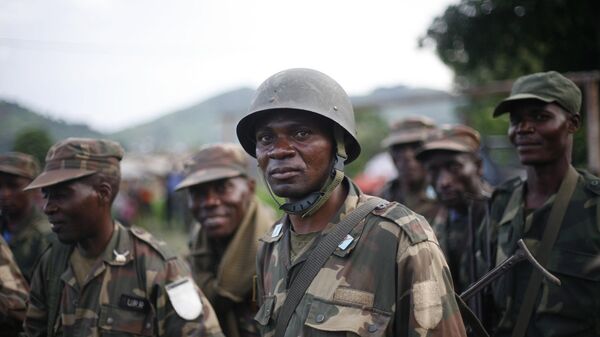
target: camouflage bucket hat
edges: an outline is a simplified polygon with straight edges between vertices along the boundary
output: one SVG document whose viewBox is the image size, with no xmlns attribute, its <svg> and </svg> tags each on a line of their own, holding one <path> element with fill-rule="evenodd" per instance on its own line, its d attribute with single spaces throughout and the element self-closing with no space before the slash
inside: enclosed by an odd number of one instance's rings
<svg viewBox="0 0 600 337">
<path fill-rule="evenodd" d="M 39 174 L 40 167 L 38 161 L 32 156 L 24 153 L 16 152 L 10 152 L 6 153 L 0 154 L 0 172 L 7 173 L 27 178 L 32 179 Z"/>
<path fill-rule="evenodd" d="M 435 151 L 447 151 L 477 154 L 480 146 L 480 134 L 473 128 L 460 124 L 458 125 L 451 125 L 443 126 L 426 141 L 416 154 L 418 160 L 425 160 L 429 155 Z"/>
<path fill-rule="evenodd" d="M 222 179 L 249 175 L 247 170 L 248 164 L 247 155 L 242 147 L 236 144 L 230 143 L 222 143 L 208 145 L 202 148 L 189 159 L 185 162 L 184 169 L 185 179 L 176 186 L 176 190 L 187 188 L 191 186 L 211 181 Z"/>
<path fill-rule="evenodd" d="M 579 113 L 582 101 L 582 95 L 580 89 L 570 80 L 559 73 L 554 71 L 537 73 L 518 78 L 513 85 L 510 96 L 499 103 L 495 109 L 493 115 L 495 117 L 511 111 L 518 101 L 530 99 L 540 100 L 547 103 L 556 103 L 569 112 L 578 115 Z"/>
<path fill-rule="evenodd" d="M 391 127 L 389 136 L 384 139 L 381 144 L 382 147 L 387 148 L 395 145 L 419 142 L 423 142 L 427 139 L 435 128 L 435 123 L 432 119 L 425 117 L 409 117 L 396 121 Z"/>
<path fill-rule="evenodd" d="M 106 174 L 120 176 L 120 161 L 124 154 L 123 148 L 116 142 L 104 139 L 76 138 L 68 138 L 53 145 L 49 150 L 46 157 L 46 164 L 42 173 L 33 180 L 24 190 L 44 187 L 102 172 Z"/>
</svg>

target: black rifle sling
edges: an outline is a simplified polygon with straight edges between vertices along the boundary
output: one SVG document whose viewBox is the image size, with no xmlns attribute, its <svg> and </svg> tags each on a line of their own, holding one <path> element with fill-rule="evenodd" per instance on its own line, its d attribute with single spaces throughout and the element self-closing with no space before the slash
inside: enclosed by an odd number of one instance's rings
<svg viewBox="0 0 600 337">
<path fill-rule="evenodd" d="M 304 263 L 296 278 L 288 290 L 287 296 L 278 316 L 274 337 L 283 337 L 291 317 L 304 295 L 307 289 L 325 263 L 338 246 L 358 223 L 377 207 L 387 204 L 388 202 L 380 198 L 373 197 L 351 212 L 339 223 L 335 227 L 330 233 L 323 237 Z"/>
</svg>

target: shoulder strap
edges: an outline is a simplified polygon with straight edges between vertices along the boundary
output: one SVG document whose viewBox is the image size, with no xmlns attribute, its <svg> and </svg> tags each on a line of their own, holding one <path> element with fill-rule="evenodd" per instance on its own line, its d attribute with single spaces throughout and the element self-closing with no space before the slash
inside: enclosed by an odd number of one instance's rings
<svg viewBox="0 0 600 337">
<path fill-rule="evenodd" d="M 61 276 L 67 267 L 70 254 L 72 250 L 72 246 L 66 245 L 57 242 L 53 242 L 51 248 L 49 261 L 51 265 L 48 269 L 47 298 L 48 307 L 47 308 L 48 317 L 47 328 L 47 336 L 50 337 L 54 336 L 54 326 L 57 320 L 60 303 L 61 294 L 63 289 L 61 280 Z"/>
<path fill-rule="evenodd" d="M 297 277 L 288 290 L 287 296 L 278 316 L 274 337 L 283 337 L 291 317 L 293 313 L 303 297 L 306 290 L 327 260 L 335 250 L 338 245 L 353 228 L 366 216 L 378 206 L 387 204 L 387 201 L 376 197 L 373 197 L 351 212 L 328 234 L 320 241 L 316 248 L 312 251 L 299 272 Z"/>
<path fill-rule="evenodd" d="M 549 259 L 551 250 L 556 240 L 572 195 L 576 187 L 579 175 L 574 168 L 570 166 L 557 194 L 549 215 L 547 224 L 536 257 L 538 262 L 545 267 Z M 540 287 L 542 279 L 542 273 L 534 269 L 529 279 L 527 288 L 525 293 L 525 297 L 520 309 L 515 327 L 513 331 L 512 337 L 521 337 L 525 336 L 528 325 Z"/>
</svg>

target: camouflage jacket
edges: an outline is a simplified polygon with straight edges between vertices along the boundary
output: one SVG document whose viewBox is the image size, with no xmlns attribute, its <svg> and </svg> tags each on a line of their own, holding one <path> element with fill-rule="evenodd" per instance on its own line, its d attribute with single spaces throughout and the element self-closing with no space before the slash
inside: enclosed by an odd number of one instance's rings
<svg viewBox="0 0 600 337">
<path fill-rule="evenodd" d="M 148 233 L 138 228 L 128 229 L 117 223 L 111 240 L 90 272 L 82 288 L 77 282 L 70 263 L 60 275 L 62 290 L 60 298 L 60 308 L 53 329 L 55 336 L 222 336 L 217 319 L 210 304 L 191 280 L 189 271 L 183 261 L 172 255 L 165 249 L 164 242 L 159 242 Z M 72 251 L 74 246 L 68 246 L 55 242 L 42 257 L 32 276 L 30 303 L 24 325 L 27 336 L 46 336 L 49 305 L 50 270 L 60 264 L 53 260 L 52 251 L 63 247 Z M 192 314 L 188 319 L 182 318 L 187 312 L 181 308 L 181 303 L 189 303 L 182 300 L 182 294 L 191 299 L 199 299 L 202 306 L 200 315 Z M 175 295 L 169 285 L 178 284 L 188 277 L 177 301 L 172 300 Z"/>
<path fill-rule="evenodd" d="M 25 316 L 26 306 L 29 290 L 28 285 L 15 262 L 11 251 L 2 237 L 0 235 L 0 328 L 3 336 L 8 336 L 16 334 Z"/>
<path fill-rule="evenodd" d="M 445 256 L 454 282 L 455 290 L 459 293 L 465 290 L 472 283 L 476 281 L 477 277 L 476 259 L 474 254 L 478 246 L 477 242 L 479 233 L 483 230 L 481 227 L 485 224 L 487 201 L 471 201 L 467 214 L 462 215 L 445 207 L 440 208 L 432 223 L 432 227 L 439 242 L 439 244 Z M 469 226 L 472 226 L 473 233 L 469 234 Z"/>
<path fill-rule="evenodd" d="M 242 221 L 227 247 L 216 247 L 215 242 L 210 240 L 198 223 L 195 228 L 190 246 L 190 256 L 193 276 L 195 280 L 214 307 L 224 333 L 227 337 L 258 336 L 259 332 L 253 317 L 256 313 L 257 308 L 252 296 L 253 279 L 256 274 L 255 261 L 259 238 L 264 235 L 275 220 L 274 213 L 268 206 L 264 205 L 255 197 L 248 208 Z"/>
<path fill-rule="evenodd" d="M 33 268 L 37 260 L 46 249 L 51 240 L 55 240 L 55 236 L 51 231 L 51 227 L 46 218 L 40 211 L 33 207 L 26 218 L 16 225 L 17 231 L 12 236 L 8 243 L 14 255 L 16 261 L 26 279 L 30 279 Z"/>
<path fill-rule="evenodd" d="M 590 174 L 580 171 L 579 180 L 568 207 L 556 241 L 551 251 L 547 269 L 562 281 L 560 288 L 543 280 L 526 333 L 527 336 L 600 336 L 600 270 L 591 268 L 595 260 L 600 254 L 600 179 Z M 524 182 L 519 179 L 513 179 L 498 187 L 492 198 L 491 210 L 492 240 L 495 265 L 499 263 L 515 252 L 517 239 L 522 238 L 535 256 L 541 240 L 555 196 L 551 197 L 543 206 L 526 215 L 523 208 L 523 194 Z M 528 263 L 520 263 L 492 285 L 493 303 L 485 310 L 494 311 L 496 318 L 490 329 L 498 336 L 510 336 L 523 300 L 532 268 Z"/>
<path fill-rule="evenodd" d="M 404 195 L 401 188 L 399 179 L 395 179 L 386 183 L 382 189 L 376 194 L 384 199 L 391 201 L 395 201 L 404 205 L 413 211 L 421 215 L 423 215 L 428 222 L 432 221 L 441 207 L 441 205 L 434 199 L 429 197 L 424 188 L 419 194 L 413 195 Z"/>
<path fill-rule="evenodd" d="M 465 332 L 460 313 L 454 298 L 451 277 L 442 253 L 432 230 L 423 217 L 396 203 L 390 203 L 384 208 L 375 210 L 361 221 L 350 233 L 352 240 L 347 246 L 337 248 L 313 280 L 291 318 L 285 336 L 463 336 Z M 294 262 L 290 264 L 290 226 L 289 219 L 285 218 L 263 237 L 257 260 L 258 284 L 261 305 L 256 317 L 264 336 L 272 336 L 281 307 L 285 301 L 288 287 L 294 280 L 312 248 L 299 255 Z M 339 212 L 322 233 L 321 237 L 330 231 L 340 219 L 370 198 L 350 182 L 349 193 Z M 312 247 L 320 241 L 318 236 Z"/>
</svg>

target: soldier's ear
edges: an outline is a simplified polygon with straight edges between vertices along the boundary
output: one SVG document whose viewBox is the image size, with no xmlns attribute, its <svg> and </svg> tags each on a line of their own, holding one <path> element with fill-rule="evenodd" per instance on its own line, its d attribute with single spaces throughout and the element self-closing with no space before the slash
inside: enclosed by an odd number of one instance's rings
<svg viewBox="0 0 600 337">
<path fill-rule="evenodd" d="M 575 133 L 580 128 L 581 124 L 581 116 L 578 114 L 568 113 L 567 118 L 569 125 L 568 124 L 568 129 L 569 133 Z"/>
<path fill-rule="evenodd" d="M 112 199 L 113 191 L 113 189 L 111 185 L 107 182 L 101 182 L 96 187 L 99 199 L 99 202 L 106 204 L 110 204 Z"/>
</svg>

